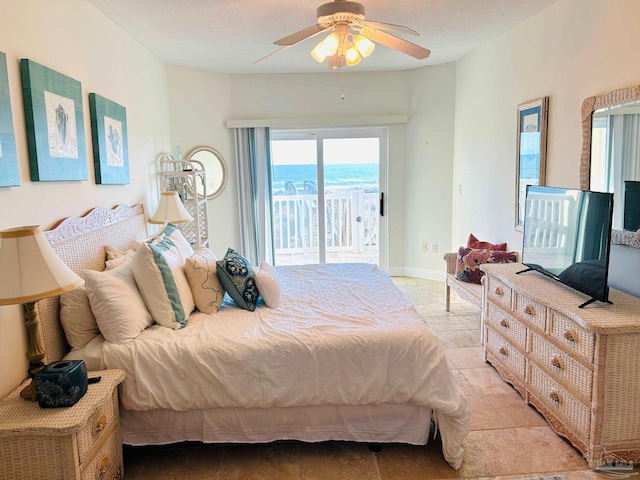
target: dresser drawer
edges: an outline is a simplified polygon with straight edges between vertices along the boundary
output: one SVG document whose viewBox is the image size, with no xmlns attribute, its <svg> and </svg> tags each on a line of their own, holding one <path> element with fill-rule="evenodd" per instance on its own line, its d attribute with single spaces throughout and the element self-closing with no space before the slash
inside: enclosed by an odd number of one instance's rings
<svg viewBox="0 0 640 480">
<path fill-rule="evenodd" d="M 122 455 L 122 440 L 119 425 L 113 425 L 111 430 L 108 431 L 108 437 L 102 446 L 91 459 L 81 466 L 81 480 L 118 480 L 124 477 Z"/>
<path fill-rule="evenodd" d="M 111 428 L 117 413 L 118 406 L 117 401 L 117 397 L 115 391 L 103 404 L 99 406 L 95 413 L 89 419 L 87 423 L 77 434 L 77 441 L 80 465 L 84 462 L 88 454 L 91 450 L 104 436 Z"/>
<path fill-rule="evenodd" d="M 591 333 L 569 318 L 555 311 L 551 310 L 550 319 L 550 335 L 561 342 L 561 344 L 567 347 L 581 356 L 592 363 L 594 358 L 595 338 L 595 333 Z"/>
<path fill-rule="evenodd" d="M 539 398 L 552 413 L 567 421 L 576 435 L 583 441 L 588 437 L 590 424 L 590 409 L 565 389 L 556 382 L 548 375 L 534 364 L 529 362 L 529 373 L 527 381 L 532 393 Z"/>
<path fill-rule="evenodd" d="M 487 282 L 487 290 L 488 298 L 496 303 L 503 305 L 508 309 L 511 309 L 511 303 L 512 289 L 502 282 L 491 275 L 485 275 L 485 282 Z"/>
<path fill-rule="evenodd" d="M 493 326 L 495 330 L 500 332 L 504 336 L 509 338 L 524 351 L 526 346 L 526 327 L 519 321 L 494 304 L 489 301 L 487 314 L 485 321 Z"/>
<path fill-rule="evenodd" d="M 524 379 L 525 367 L 525 356 L 511 344 L 497 333 L 493 331 L 491 327 L 484 327 L 487 329 L 486 348 L 496 358 L 521 381 Z"/>
<path fill-rule="evenodd" d="M 522 317 L 544 332 L 546 323 L 546 307 L 530 299 L 524 295 L 517 293 L 515 296 L 515 301 L 514 310 L 520 313 Z"/>
<path fill-rule="evenodd" d="M 590 369 L 586 367 L 582 364 L 538 335 L 534 333 L 531 336 L 530 347 L 529 351 L 534 358 L 541 364 L 546 366 L 554 380 L 563 380 L 579 393 L 590 399 L 592 394 L 592 387 L 593 375 Z"/>
</svg>

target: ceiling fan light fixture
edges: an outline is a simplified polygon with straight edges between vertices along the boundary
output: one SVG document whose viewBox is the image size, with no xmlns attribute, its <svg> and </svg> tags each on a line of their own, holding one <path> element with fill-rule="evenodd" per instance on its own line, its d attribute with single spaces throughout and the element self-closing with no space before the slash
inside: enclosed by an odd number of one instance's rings
<svg viewBox="0 0 640 480">
<path fill-rule="evenodd" d="M 357 35 L 354 40 L 354 43 L 358 51 L 363 58 L 367 57 L 373 52 L 375 48 L 375 44 L 370 40 L 362 35 Z"/>
<path fill-rule="evenodd" d="M 344 57 L 341 56 L 337 54 L 333 54 L 335 55 L 328 57 L 328 61 L 329 67 L 332 70 L 336 70 L 341 68 L 344 64 Z"/>
<path fill-rule="evenodd" d="M 352 46 L 346 50 L 345 57 L 345 61 L 348 66 L 354 66 L 358 64 L 361 60 L 361 56 L 356 47 Z"/>
<path fill-rule="evenodd" d="M 339 44 L 339 39 L 337 33 L 332 33 L 326 37 L 323 42 L 325 46 L 327 52 L 327 56 L 332 56 L 337 52 Z"/>
<path fill-rule="evenodd" d="M 321 63 L 325 60 L 328 55 L 327 52 L 326 46 L 323 41 L 321 41 L 315 46 L 311 52 L 311 55 L 316 62 Z"/>
</svg>

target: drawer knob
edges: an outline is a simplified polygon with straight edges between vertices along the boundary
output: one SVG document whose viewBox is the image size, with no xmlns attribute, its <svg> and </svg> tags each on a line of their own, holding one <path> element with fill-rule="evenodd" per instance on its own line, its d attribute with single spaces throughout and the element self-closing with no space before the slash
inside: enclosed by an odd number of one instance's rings
<svg viewBox="0 0 640 480">
<path fill-rule="evenodd" d="M 535 309 L 531 305 L 527 305 L 524 309 L 524 313 L 528 315 L 533 316 L 535 315 Z"/>
<path fill-rule="evenodd" d="M 106 426 L 107 422 L 106 415 L 103 414 L 94 422 L 93 431 L 94 436 L 97 435 L 103 431 Z"/>
<path fill-rule="evenodd" d="M 501 346 L 498 351 L 500 354 L 506 357 L 508 355 L 508 351 L 506 347 L 502 346 Z"/>
<path fill-rule="evenodd" d="M 500 322 L 500 326 L 501 326 L 507 329 L 509 328 L 509 323 L 507 319 L 502 319 Z"/>
<path fill-rule="evenodd" d="M 551 365 L 556 368 L 560 370 L 564 369 L 561 361 L 557 356 L 553 356 L 550 361 Z"/>
<path fill-rule="evenodd" d="M 564 338 L 569 341 L 574 343 L 576 342 L 575 337 L 572 331 L 568 329 L 563 332 L 563 334 Z"/>
<path fill-rule="evenodd" d="M 553 402 L 559 405 L 562 403 L 560 395 L 556 392 L 555 391 L 551 391 L 549 394 L 549 396 Z"/>
<path fill-rule="evenodd" d="M 99 480 L 103 480 L 106 474 L 107 473 L 111 466 L 111 462 L 110 457 L 106 456 L 98 463 L 97 468 L 97 472 L 96 479 Z"/>
<path fill-rule="evenodd" d="M 500 287 L 496 287 L 495 290 L 495 294 L 498 296 L 503 296 L 504 294 L 504 292 L 502 288 Z"/>
</svg>

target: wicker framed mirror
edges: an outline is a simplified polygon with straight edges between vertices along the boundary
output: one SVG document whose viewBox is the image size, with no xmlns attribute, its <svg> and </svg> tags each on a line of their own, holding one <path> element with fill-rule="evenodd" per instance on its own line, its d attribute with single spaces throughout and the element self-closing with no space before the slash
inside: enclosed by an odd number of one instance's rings
<svg viewBox="0 0 640 480">
<path fill-rule="evenodd" d="M 199 146 L 190 150 L 186 156 L 186 160 L 195 160 L 199 162 L 204 166 L 206 173 L 206 195 L 207 199 L 213 199 L 220 195 L 226 186 L 228 174 L 226 164 L 222 155 L 214 148 L 206 146 Z M 198 185 L 198 195 L 202 198 L 204 193 L 202 187 Z"/>
</svg>

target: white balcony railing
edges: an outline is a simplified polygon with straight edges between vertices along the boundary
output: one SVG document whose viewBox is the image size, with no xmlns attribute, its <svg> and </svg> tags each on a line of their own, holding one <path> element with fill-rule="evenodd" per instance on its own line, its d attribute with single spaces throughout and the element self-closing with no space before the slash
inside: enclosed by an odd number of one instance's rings
<svg viewBox="0 0 640 480">
<path fill-rule="evenodd" d="M 325 218 L 326 248 L 327 252 L 347 251 L 352 252 L 361 252 L 378 248 L 378 224 L 379 206 L 377 193 L 366 193 L 361 189 L 341 194 L 325 194 Z M 311 253 L 318 250 L 318 195 L 302 194 L 300 195 L 278 195 L 272 197 L 273 207 L 274 241 L 276 254 L 303 253 Z"/>
</svg>

